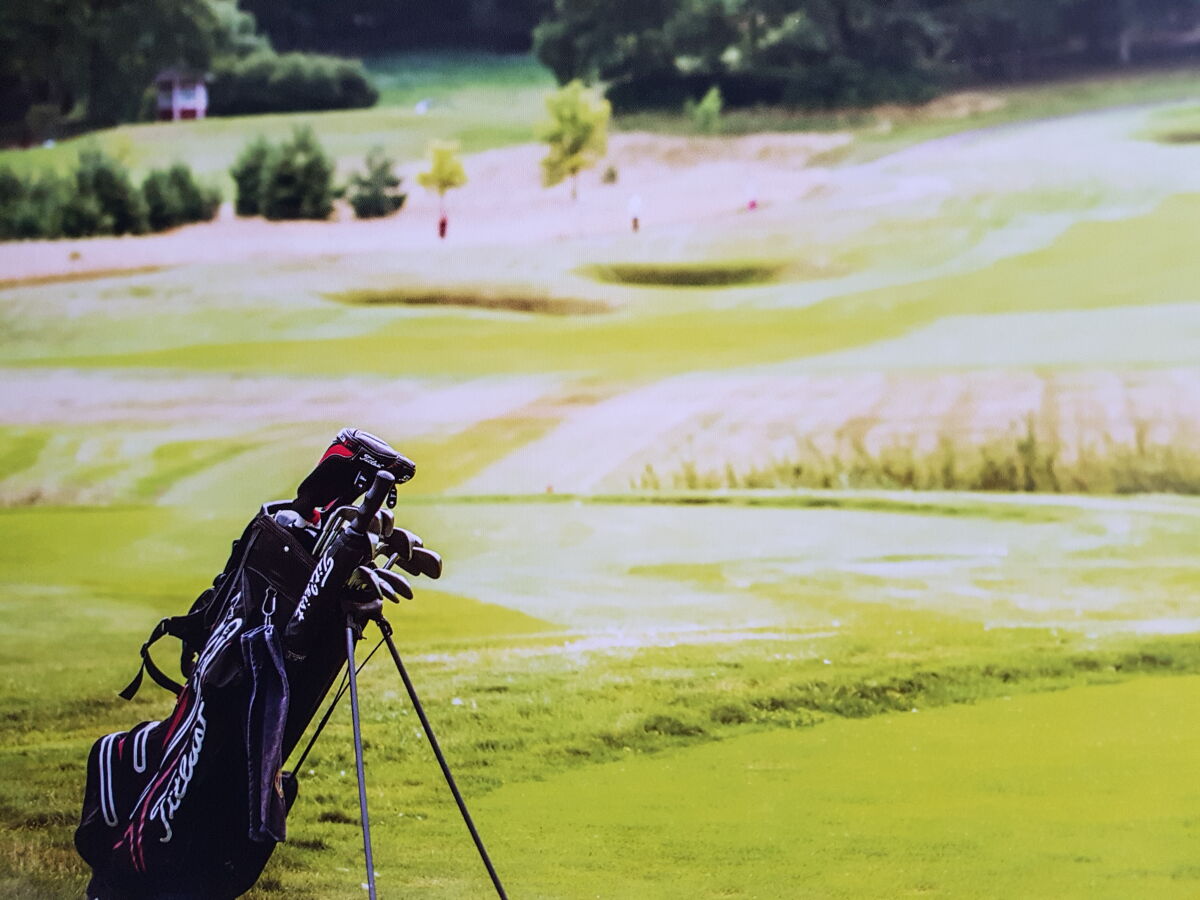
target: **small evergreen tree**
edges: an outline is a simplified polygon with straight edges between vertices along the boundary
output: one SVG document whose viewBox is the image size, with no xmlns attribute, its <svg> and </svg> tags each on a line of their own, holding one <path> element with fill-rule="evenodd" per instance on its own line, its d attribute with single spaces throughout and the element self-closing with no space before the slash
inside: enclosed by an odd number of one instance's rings
<svg viewBox="0 0 1200 900">
<path fill-rule="evenodd" d="M 214 218 L 220 202 L 220 192 L 213 187 L 199 184 L 190 169 L 182 163 L 177 163 L 168 170 L 155 170 L 148 175 L 143 184 L 143 192 L 147 207 L 149 228 L 155 232 L 194 222 L 209 221 Z"/>
<path fill-rule="evenodd" d="M 260 212 L 269 220 L 299 219 L 327 219 L 333 209 L 334 189 L 333 182 L 334 166 L 309 127 L 297 129 L 289 141 L 268 154 L 262 169 L 259 199 Z"/>
<path fill-rule="evenodd" d="M 447 218 L 445 206 L 445 195 L 449 190 L 460 187 L 468 181 L 465 170 L 458 156 L 459 145 L 455 142 L 434 141 L 429 145 L 428 154 L 430 161 L 430 169 L 417 175 L 418 183 L 427 189 L 437 191 L 439 198 L 439 234 L 444 238 L 447 226 Z"/>
<path fill-rule="evenodd" d="M 64 213 L 64 228 L 70 236 L 84 236 L 90 234 L 143 234 L 147 229 L 147 212 L 144 198 L 140 190 L 133 184 L 125 167 L 95 147 L 82 150 L 79 156 L 79 164 L 75 174 L 76 192 Z"/>
<path fill-rule="evenodd" d="M 245 146 L 230 171 L 236 190 L 235 211 L 238 216 L 253 216 L 261 213 L 261 186 L 263 169 L 272 149 L 263 137 L 259 136 L 253 141 Z"/>
<path fill-rule="evenodd" d="M 402 180 L 393 173 L 394 162 L 384 155 L 382 148 L 376 147 L 371 150 L 366 159 L 366 175 L 355 174 L 351 177 L 349 199 L 357 218 L 372 218 L 388 216 L 400 209 L 406 200 L 407 194 L 399 190 Z"/>
<path fill-rule="evenodd" d="M 612 108 L 606 99 L 593 102 L 581 81 L 575 79 L 546 98 L 546 105 L 550 118 L 538 126 L 536 134 L 539 140 L 549 145 L 549 153 L 542 161 L 543 185 L 551 187 L 570 177 L 572 181 L 571 199 L 577 199 L 579 172 L 597 163 L 607 152 L 607 130 Z"/>
<path fill-rule="evenodd" d="M 48 238 L 57 238 L 63 235 L 63 211 L 74 184 L 51 170 L 26 180 L 9 169 L 0 169 L 0 240 Z"/>
</svg>

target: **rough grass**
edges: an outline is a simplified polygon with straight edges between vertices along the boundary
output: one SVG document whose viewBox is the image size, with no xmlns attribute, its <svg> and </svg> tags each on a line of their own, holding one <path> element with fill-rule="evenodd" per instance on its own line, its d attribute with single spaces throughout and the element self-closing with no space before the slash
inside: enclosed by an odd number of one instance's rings
<svg viewBox="0 0 1200 900">
<path fill-rule="evenodd" d="M 639 286 L 676 287 L 726 287 L 738 285 L 771 283 L 779 279 L 788 264 L 780 261 L 752 261 L 748 260 L 680 263 L 615 263 L 587 266 L 580 273 L 606 283 Z"/>
<path fill-rule="evenodd" d="M 510 294 L 498 292 L 494 289 L 480 289 L 471 293 L 460 288 L 443 290 L 433 289 L 417 290 L 399 288 L 395 289 L 372 289 L 345 291 L 326 295 L 328 299 L 352 305 L 377 306 L 453 307 L 558 316 L 596 315 L 612 311 L 612 307 L 600 301 L 549 296 L 530 296 L 528 292 L 524 294 Z"/>
<path fill-rule="evenodd" d="M 937 321 L 967 313 L 1009 314 L 1057 310 L 1093 310 L 1195 302 L 1194 284 L 1200 275 L 1200 257 L 1191 252 L 1191 230 L 1200 199 L 1186 194 L 1170 198 L 1149 214 L 1117 221 L 1079 223 L 1046 249 L 1002 260 L 977 271 L 835 297 L 801 308 L 703 309 L 581 320 L 565 317 L 515 321 L 432 315 L 393 319 L 368 336 L 323 341 L 323 368 L 330 376 L 362 371 L 383 374 L 421 373 L 430 375 L 535 372 L 575 372 L 627 378 L 791 360 L 835 352 L 895 338 Z M 308 341 L 287 341 L 247 328 L 237 340 L 140 353 L 62 357 L 51 353 L 37 363 L 54 365 L 216 369 L 239 372 L 303 373 L 311 370 L 312 348 Z M 661 335 L 673 335 L 665 345 Z"/>
<path fill-rule="evenodd" d="M 1200 107 L 1189 106 L 1161 111 L 1154 115 L 1148 127 L 1143 133 L 1143 137 L 1163 143 L 1185 145 L 1200 142 Z"/>
<path fill-rule="evenodd" d="M 633 486 L 640 490 L 683 490 L 808 488 L 1031 492 L 1085 494 L 1200 493 L 1200 451 L 1185 443 L 1149 443 L 1143 427 L 1132 446 L 1111 441 L 1099 447 L 1086 446 L 1068 451 L 1060 437 L 1048 427 L 1036 425 L 1031 418 L 1021 432 L 973 443 L 942 435 L 935 450 L 922 451 L 909 444 L 896 444 L 873 450 L 860 441 L 847 440 L 844 452 L 823 452 L 810 441 L 798 440 L 795 454 L 760 465 L 741 465 L 737 461 L 685 460 L 678 467 L 662 470 L 648 464 Z"/>
</svg>

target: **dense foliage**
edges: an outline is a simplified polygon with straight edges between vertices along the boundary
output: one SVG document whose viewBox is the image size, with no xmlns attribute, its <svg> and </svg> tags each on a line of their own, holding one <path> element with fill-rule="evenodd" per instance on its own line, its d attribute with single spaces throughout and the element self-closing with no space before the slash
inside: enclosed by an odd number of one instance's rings
<svg viewBox="0 0 1200 900">
<path fill-rule="evenodd" d="M 0 170 L 0 240 L 135 234 L 159 231 L 192 222 L 212 220 L 220 204 L 220 192 L 214 187 L 198 183 L 190 169 L 181 163 L 149 174 L 140 187 L 136 185 L 123 165 L 95 148 L 82 150 L 75 171 L 66 177 L 49 170 L 25 179 L 7 169 Z"/>
<path fill-rule="evenodd" d="M 528 52 L 533 28 L 552 5 L 550 0 L 367 0 L 291 0 L 286 4 L 271 0 L 242 0 L 242 7 L 255 15 L 264 31 L 279 48 L 335 50 L 352 54 L 432 47 L 471 47 L 507 52 Z"/>
<path fill-rule="evenodd" d="M 326 219 L 331 213 L 336 192 L 333 183 L 334 165 L 309 128 L 297 128 L 289 140 L 276 147 L 260 138 L 248 145 L 240 155 L 230 172 L 237 189 L 235 208 L 238 215 L 261 215 L 270 220 L 303 219 Z"/>
<path fill-rule="evenodd" d="M 331 57 L 274 53 L 269 40 L 258 33 L 253 15 L 239 8 L 235 0 L 88 0 L 7 0 L 0 4 L 0 137 L 28 142 L 58 135 L 63 119 L 96 127 L 134 120 L 154 105 L 146 101 L 155 75 L 164 68 L 177 67 L 214 75 L 210 89 L 212 114 L 340 108 L 372 105 L 377 97 L 360 65 Z"/>
<path fill-rule="evenodd" d="M 870 104 L 890 100 L 919 100 L 954 80 L 1022 77 L 1077 63 L 1128 63 L 1140 53 L 1163 53 L 1181 45 L 1183 33 L 1200 22 L 1200 0 L 1125 0 L 903 0 L 897 3 L 877 0 L 554 0 L 554 10 L 535 31 L 536 53 L 563 84 L 575 78 L 612 81 L 609 96 L 616 108 L 677 106 L 716 85 L 729 106 L 776 103 L 814 107 Z"/>
<path fill-rule="evenodd" d="M 356 174 L 351 177 L 348 198 L 357 218 L 374 218 L 385 217 L 399 210 L 408 196 L 400 190 L 402 180 L 394 174 L 394 161 L 386 156 L 380 148 L 373 148 L 366 158 L 366 174 Z"/>
<path fill-rule="evenodd" d="M 209 90 L 211 115 L 247 115 L 271 112 L 288 112 L 371 107 L 379 96 L 360 62 L 322 55 L 295 53 L 277 54 L 268 49 L 242 58 L 227 57 L 214 65 Z"/>
</svg>

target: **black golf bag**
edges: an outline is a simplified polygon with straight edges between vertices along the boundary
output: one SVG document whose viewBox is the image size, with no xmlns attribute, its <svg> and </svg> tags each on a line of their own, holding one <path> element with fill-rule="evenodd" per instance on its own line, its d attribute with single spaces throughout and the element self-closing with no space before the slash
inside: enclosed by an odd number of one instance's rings
<svg viewBox="0 0 1200 900">
<path fill-rule="evenodd" d="M 347 659 L 345 629 L 348 620 L 360 627 L 382 607 L 382 597 L 394 599 L 401 576 L 373 568 L 373 556 L 391 549 L 381 528 L 369 533 L 385 496 L 394 504 L 394 484 L 412 477 L 412 463 L 367 433 L 344 429 L 293 500 L 264 505 L 236 542 L 224 570 L 185 615 L 162 619 L 142 648 L 142 669 L 121 695 L 129 699 L 138 690 L 144 673 L 178 695 L 170 717 L 105 736 L 91 747 L 81 822 L 75 834 L 76 848 L 94 872 L 87 897 L 116 900 L 219 900 L 240 896 L 256 882 L 278 842 L 286 836 L 286 817 L 297 795 L 295 776 L 282 768 Z M 165 634 L 181 639 L 183 684 L 176 684 L 155 665 L 148 648 Z M 346 506 L 371 484 L 361 507 Z M 323 513 L 328 523 L 324 533 L 316 525 Z M 412 535 L 405 532 L 404 544 L 411 552 Z M 340 515 L 344 529 L 327 520 Z M 412 597 L 405 582 L 398 592 Z"/>
</svg>

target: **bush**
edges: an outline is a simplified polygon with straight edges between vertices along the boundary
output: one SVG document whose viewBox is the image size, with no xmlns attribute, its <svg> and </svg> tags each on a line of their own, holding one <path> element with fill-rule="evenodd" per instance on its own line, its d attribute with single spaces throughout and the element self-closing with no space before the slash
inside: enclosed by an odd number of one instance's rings
<svg viewBox="0 0 1200 900">
<path fill-rule="evenodd" d="M 334 167 L 310 128 L 302 128 L 295 131 L 290 141 L 269 151 L 263 163 L 260 179 L 258 207 L 261 214 L 270 220 L 301 219 L 325 219 L 332 213 L 334 193 L 333 181 Z"/>
<path fill-rule="evenodd" d="M 134 185 L 125 166 L 94 147 L 81 151 L 75 177 L 75 192 L 63 211 L 63 233 L 71 237 L 99 234 L 143 234 L 148 228 L 146 203 L 141 191 Z"/>
<path fill-rule="evenodd" d="M 230 174 L 235 184 L 236 193 L 235 202 L 235 213 L 240 216 L 253 216 L 261 213 L 261 190 L 263 169 L 271 152 L 271 148 L 265 139 L 260 136 L 244 148 L 231 169 Z"/>
<path fill-rule="evenodd" d="M 198 184 L 189 168 L 179 162 L 168 170 L 155 170 L 148 175 L 143 184 L 143 193 L 146 201 L 149 227 L 154 231 L 164 230 L 184 224 L 202 221 L 210 221 L 215 215 L 220 203 L 220 194 L 215 188 Z"/>
<path fill-rule="evenodd" d="M 209 114 L 216 116 L 246 115 L 274 112 L 313 111 L 370 107 L 378 100 L 378 94 L 360 62 L 317 54 L 291 53 L 279 54 L 264 49 L 240 59 L 228 58 L 216 64 L 209 90 L 210 99 Z"/>
<path fill-rule="evenodd" d="M 63 210 L 71 187 L 57 174 L 50 172 L 26 182 L 8 168 L 0 170 L 0 240 L 50 238 L 61 237 Z"/>
<path fill-rule="evenodd" d="M 51 170 L 25 180 L 8 169 L 0 169 L 0 240 L 75 237 L 111 234 L 139 234 L 191 222 L 212 220 L 220 203 L 220 192 L 214 187 L 197 183 L 189 168 L 179 163 L 167 170 L 150 172 L 140 188 L 134 186 L 123 166 L 93 148 L 81 153 L 76 172 L 64 178 Z"/>
<path fill-rule="evenodd" d="M 373 148 L 366 158 L 366 175 L 352 175 L 348 199 L 358 218 L 372 218 L 388 216 L 400 209 L 408 196 L 399 190 L 402 180 L 393 173 L 394 161 L 384 156 L 381 148 Z"/>
</svg>

